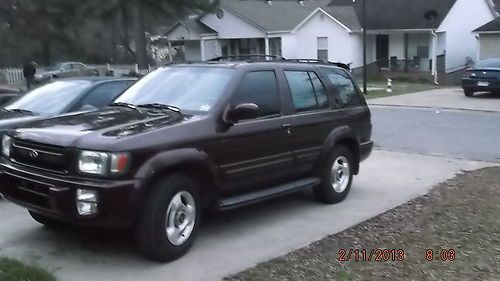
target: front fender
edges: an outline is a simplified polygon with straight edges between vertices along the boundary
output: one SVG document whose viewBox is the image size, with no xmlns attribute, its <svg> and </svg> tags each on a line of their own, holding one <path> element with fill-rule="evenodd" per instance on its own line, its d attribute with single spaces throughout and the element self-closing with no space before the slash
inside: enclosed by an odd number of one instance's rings
<svg viewBox="0 0 500 281">
<path fill-rule="evenodd" d="M 354 174 L 357 174 L 359 171 L 360 153 L 359 151 L 360 143 L 359 139 L 356 135 L 351 127 L 347 126 L 340 126 L 331 131 L 327 137 L 323 145 L 320 158 L 317 165 L 316 171 L 320 175 L 330 156 L 330 154 L 333 149 L 337 144 L 342 143 L 350 148 L 353 153 L 354 159 Z"/>
<path fill-rule="evenodd" d="M 214 178 L 216 174 L 215 165 L 207 153 L 201 150 L 193 148 L 184 148 L 180 149 L 176 149 L 162 152 L 157 154 L 146 161 L 136 173 L 135 178 L 143 180 L 156 177 L 159 173 L 181 165 L 193 165 L 200 166 L 208 170 Z"/>
</svg>

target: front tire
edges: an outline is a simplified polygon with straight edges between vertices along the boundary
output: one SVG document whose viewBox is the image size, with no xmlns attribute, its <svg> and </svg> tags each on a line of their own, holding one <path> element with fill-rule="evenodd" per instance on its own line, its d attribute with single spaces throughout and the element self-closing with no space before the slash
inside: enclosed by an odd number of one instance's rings
<svg viewBox="0 0 500 281">
<path fill-rule="evenodd" d="M 464 95 L 467 97 L 472 97 L 474 96 L 474 92 L 470 90 L 464 90 Z"/>
<path fill-rule="evenodd" d="M 314 192 L 317 199 L 322 202 L 328 204 L 334 204 L 343 201 L 349 193 L 352 183 L 354 171 L 354 162 L 352 152 L 345 146 L 341 145 L 334 148 L 323 171 L 322 176 L 321 184 L 314 188 Z"/>
<path fill-rule="evenodd" d="M 135 238 L 139 251 L 147 257 L 156 261 L 163 262 L 168 262 L 176 259 L 184 255 L 189 250 L 193 243 L 197 232 L 201 217 L 201 206 L 199 198 L 199 190 L 198 183 L 186 175 L 182 174 L 173 174 L 157 182 L 153 187 L 148 197 L 145 202 L 142 213 L 135 228 Z"/>
</svg>

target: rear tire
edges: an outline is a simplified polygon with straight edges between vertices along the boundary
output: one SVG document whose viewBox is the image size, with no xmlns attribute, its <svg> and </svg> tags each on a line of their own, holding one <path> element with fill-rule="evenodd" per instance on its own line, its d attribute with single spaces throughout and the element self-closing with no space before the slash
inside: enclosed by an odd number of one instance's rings
<svg viewBox="0 0 500 281">
<path fill-rule="evenodd" d="M 470 90 L 464 90 L 464 95 L 467 97 L 472 97 L 474 96 L 474 92 Z"/>
<path fill-rule="evenodd" d="M 161 262 L 167 262 L 172 261 L 182 256 L 188 252 L 194 241 L 200 223 L 201 215 L 201 202 L 199 196 L 199 190 L 198 183 L 185 174 L 173 174 L 166 177 L 154 184 L 149 195 L 146 200 L 140 217 L 135 229 L 135 237 L 138 249 L 145 256 L 153 260 Z"/>
<path fill-rule="evenodd" d="M 352 183 L 354 171 L 353 153 L 345 146 L 341 145 L 336 147 L 335 147 L 331 153 L 327 163 L 324 168 L 321 178 L 321 184 L 314 188 L 314 192 L 317 199 L 322 202 L 328 204 L 334 204 L 343 201 L 349 193 Z"/>
<path fill-rule="evenodd" d="M 62 228 L 68 225 L 68 224 L 62 221 L 46 216 L 42 215 L 32 211 L 29 211 L 29 213 L 34 220 L 39 223 L 49 228 L 53 228 L 54 229 L 58 228 Z"/>
</svg>

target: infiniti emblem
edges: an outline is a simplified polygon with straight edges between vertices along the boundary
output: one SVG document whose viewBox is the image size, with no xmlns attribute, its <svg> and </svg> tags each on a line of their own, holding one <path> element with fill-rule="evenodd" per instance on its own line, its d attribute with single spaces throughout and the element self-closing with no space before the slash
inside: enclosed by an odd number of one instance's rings
<svg viewBox="0 0 500 281">
<path fill-rule="evenodd" d="M 37 156 L 39 156 L 37 151 L 32 150 L 32 151 L 29 152 L 29 156 L 34 159 L 37 158 L 39 157 Z"/>
</svg>

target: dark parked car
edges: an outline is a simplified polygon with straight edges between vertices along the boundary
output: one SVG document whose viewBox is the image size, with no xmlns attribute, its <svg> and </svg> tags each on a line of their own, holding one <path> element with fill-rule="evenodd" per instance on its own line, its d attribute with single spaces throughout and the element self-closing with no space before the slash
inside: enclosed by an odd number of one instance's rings
<svg viewBox="0 0 500 281">
<path fill-rule="evenodd" d="M 372 151 L 370 111 L 357 85 L 346 70 L 330 64 L 271 62 L 221 62 L 176 65 L 161 68 L 144 77 L 131 87 L 110 106 L 97 111 L 39 121 L 26 128 L 11 131 L 2 138 L 4 158 L 0 161 L 4 172 L 0 179 L 0 191 L 9 200 L 27 208 L 35 220 L 46 225 L 57 225 L 62 221 L 75 224 L 133 228 L 139 249 L 147 256 L 158 261 L 169 261 L 187 253 L 198 231 L 202 209 L 228 210 L 306 188 L 313 188 L 318 199 L 329 204 L 342 201 L 350 190 L 353 178 L 359 171 L 359 164 Z"/>
<path fill-rule="evenodd" d="M 80 62 L 66 62 L 60 63 L 54 65 L 50 67 L 44 72 L 39 73 L 35 74 L 35 83 L 44 83 L 49 81 L 52 79 L 73 77 L 84 76 L 99 76 L 99 73 L 97 69 L 88 67 L 88 66 Z"/>
<path fill-rule="evenodd" d="M 7 83 L 7 80 L 1 72 L 0 75 L 0 106 L 4 105 L 5 104 L 13 99 L 18 97 L 21 93 L 21 91 L 17 88 L 13 87 Z"/>
<path fill-rule="evenodd" d="M 500 93 L 500 58 L 496 58 L 492 59 L 488 59 L 480 61 L 474 67 L 467 70 L 464 74 L 462 81 L 462 86 L 464 90 L 464 94 L 469 97 L 473 96 L 475 92 L 496 92 Z"/>
<path fill-rule="evenodd" d="M 108 105 L 120 94 L 136 80 L 132 79 L 114 78 L 115 79 L 91 77 L 84 77 L 80 78 L 59 80 L 42 86 L 31 91 L 23 95 L 3 108 L 0 108 L 0 134 L 9 129 L 15 128 L 33 121 L 47 118 L 70 112 L 78 111 L 93 110 Z"/>
</svg>

